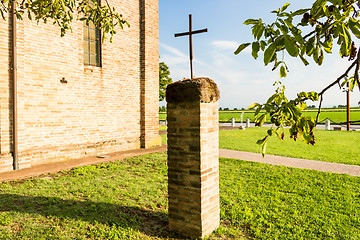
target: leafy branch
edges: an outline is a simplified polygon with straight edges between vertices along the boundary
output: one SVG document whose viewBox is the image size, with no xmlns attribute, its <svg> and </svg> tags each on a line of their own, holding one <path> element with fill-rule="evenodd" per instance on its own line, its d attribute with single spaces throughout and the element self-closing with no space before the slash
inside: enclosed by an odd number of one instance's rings
<svg viewBox="0 0 360 240">
<path fill-rule="evenodd" d="M 68 30 L 72 31 L 71 24 L 74 20 L 74 14 L 77 20 L 85 21 L 87 25 L 91 22 L 103 32 L 103 41 L 107 33 L 111 35 L 110 41 L 112 41 L 114 34 L 116 34 L 116 27 L 119 26 L 122 30 L 124 25 L 130 26 L 128 22 L 123 18 L 121 14 L 115 12 L 115 8 L 110 6 L 106 0 L 106 5 L 101 5 L 95 0 L 24 0 L 21 2 L 14 0 L 0 0 L 0 15 L 5 20 L 5 14 L 10 12 L 13 2 L 15 2 L 14 14 L 16 15 L 17 19 L 22 20 L 25 14 L 29 20 L 35 20 L 39 23 L 41 21 L 45 23 L 51 20 L 53 24 L 60 27 L 61 36 L 64 36 Z"/>
<path fill-rule="evenodd" d="M 270 120 L 276 128 L 272 127 L 264 138 L 257 142 L 263 146 L 263 155 L 265 154 L 267 139 L 273 135 L 278 135 L 282 141 L 285 135 L 279 135 L 279 131 L 283 131 L 283 127 L 289 127 L 290 137 L 296 140 L 300 136 L 307 144 L 315 144 L 314 130 L 318 120 L 325 92 L 337 84 L 342 87 L 349 82 L 351 92 L 357 85 L 360 91 L 359 71 L 360 65 L 360 54 L 352 39 L 360 39 L 360 23 L 359 19 L 360 1 L 350 0 L 316 0 L 310 8 L 297 10 L 293 12 L 286 11 L 291 4 L 287 3 L 280 8 L 272 12 L 277 15 L 275 21 L 270 24 L 265 24 L 261 19 L 249 19 L 244 22 L 245 25 L 251 25 L 254 42 L 241 44 L 234 53 L 238 54 L 251 45 L 253 58 L 257 59 L 262 51 L 265 67 L 270 63 L 274 64 L 273 71 L 279 68 L 280 78 L 285 78 L 289 70 L 283 56 L 299 58 L 305 66 L 309 64 L 308 58 L 312 58 L 318 65 L 323 65 L 325 53 L 331 55 L 334 44 L 340 47 L 339 57 L 348 57 L 352 63 L 344 73 L 320 92 L 299 93 L 297 99 L 289 100 L 285 97 L 285 87 L 279 81 L 274 85 L 280 85 L 277 89 L 275 94 L 268 99 L 267 103 L 261 105 L 257 103 L 248 108 L 256 108 L 255 117 L 256 125 L 261 126 L 265 121 L 267 116 L 270 116 Z M 319 108 L 316 121 L 312 118 L 303 117 L 302 111 L 306 109 L 306 100 L 319 101 L 320 98 Z M 350 74 L 355 66 L 355 71 Z"/>
</svg>

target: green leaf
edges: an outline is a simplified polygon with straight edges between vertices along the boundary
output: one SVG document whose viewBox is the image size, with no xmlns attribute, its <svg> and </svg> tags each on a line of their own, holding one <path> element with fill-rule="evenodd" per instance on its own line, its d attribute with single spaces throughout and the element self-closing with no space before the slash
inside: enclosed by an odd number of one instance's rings
<svg viewBox="0 0 360 240">
<path fill-rule="evenodd" d="M 272 71 L 276 70 L 276 68 L 281 64 L 285 62 L 282 61 L 278 61 L 278 63 L 277 61 L 272 69 Z"/>
<path fill-rule="evenodd" d="M 331 35 L 330 35 L 327 40 L 328 41 L 323 42 L 325 43 L 320 42 L 324 49 L 327 53 L 332 53 L 333 41 L 333 39 Z"/>
<path fill-rule="evenodd" d="M 282 65 L 280 68 L 280 77 L 283 78 L 284 76 L 284 79 L 287 75 L 285 67 Z"/>
<path fill-rule="evenodd" d="M 304 92 L 300 92 L 299 94 L 298 92 L 298 98 L 308 98 L 308 93 Z"/>
<path fill-rule="evenodd" d="M 236 55 L 237 55 L 252 43 L 244 43 L 243 45 L 242 43 L 234 53 Z"/>
<path fill-rule="evenodd" d="M 290 3 L 285 3 L 282 7 L 280 11 L 283 12 L 290 6 Z"/>
<path fill-rule="evenodd" d="M 353 77 L 352 79 L 351 77 L 350 86 L 349 90 L 352 91 L 353 91 L 354 87 L 356 84 L 356 83 Z"/>
<path fill-rule="evenodd" d="M 294 16 L 302 15 L 309 11 L 311 9 L 300 9 L 296 11 L 292 13 L 291 12 L 291 16 L 295 17 Z"/>
<path fill-rule="evenodd" d="M 257 118 L 257 115 L 260 113 L 262 106 L 260 105 L 259 104 L 254 114 L 254 117 Z"/>
<path fill-rule="evenodd" d="M 343 42 L 340 47 L 340 52 L 339 52 L 341 57 L 344 57 L 349 55 L 346 43 L 344 42 Z"/>
<path fill-rule="evenodd" d="M 293 18 L 291 17 L 289 17 L 283 21 L 289 28 L 289 29 L 294 28 L 294 25 L 292 23 Z"/>
<path fill-rule="evenodd" d="M 259 42 L 253 42 L 252 45 L 252 57 L 253 55 L 254 59 L 257 59 L 258 57 L 258 53 L 260 49 L 260 45 Z"/>
<path fill-rule="evenodd" d="M 307 94 L 309 99 L 313 101 L 318 101 L 319 99 L 319 94 L 316 92 L 308 92 Z"/>
<path fill-rule="evenodd" d="M 270 104 L 278 95 L 277 94 L 273 94 L 267 101 L 267 104 Z"/>
<path fill-rule="evenodd" d="M 303 102 L 299 103 L 299 106 L 301 110 L 305 110 L 307 108 L 307 104 Z"/>
<path fill-rule="evenodd" d="M 340 34 L 343 38 L 345 45 L 347 53 L 348 52 L 350 52 L 351 42 L 351 36 L 345 24 L 342 24 L 342 25 L 341 29 Z"/>
<path fill-rule="evenodd" d="M 350 80 L 350 78 L 345 78 L 345 80 L 341 83 L 341 87 L 344 87 L 346 83 L 348 83 Z"/>
<path fill-rule="evenodd" d="M 259 104 L 259 103 L 253 103 L 247 108 L 249 109 L 253 109 L 261 104 Z"/>
<path fill-rule="evenodd" d="M 272 59 L 275 54 L 276 50 L 276 45 L 277 44 L 273 43 L 265 50 L 264 55 L 264 62 L 266 67 L 268 64 Z"/>
<path fill-rule="evenodd" d="M 257 144 L 260 145 L 264 143 L 266 140 L 267 142 L 268 136 L 267 136 L 262 139 L 257 141 Z"/>
<path fill-rule="evenodd" d="M 355 20 L 352 18 L 350 18 L 349 25 L 350 28 L 352 32 L 356 37 L 360 39 L 360 29 L 359 31 L 360 26 L 359 22 Z"/>
<path fill-rule="evenodd" d="M 303 56 L 299 55 L 300 59 L 301 59 L 305 66 L 309 65 L 309 63 Z"/>
<path fill-rule="evenodd" d="M 253 19 L 247 19 L 243 24 L 245 25 L 256 24 L 260 21 L 259 20 Z"/>
<path fill-rule="evenodd" d="M 297 57 L 299 54 L 299 49 L 296 44 L 295 41 L 293 41 L 287 34 L 285 37 L 285 48 L 289 54 L 293 57 Z"/>
<path fill-rule="evenodd" d="M 315 41 L 315 37 L 310 38 L 305 44 L 306 48 L 306 54 L 309 56 L 311 56 L 313 53 L 315 49 L 314 47 Z"/>
<path fill-rule="evenodd" d="M 262 36 L 264 32 L 265 28 L 263 24 L 261 24 L 256 32 L 255 32 L 254 36 L 257 40 L 261 40 L 260 39 Z"/>
<path fill-rule="evenodd" d="M 265 141 L 262 147 L 262 157 L 264 158 L 266 153 L 267 141 Z"/>
<path fill-rule="evenodd" d="M 280 127 L 277 128 L 277 129 L 273 131 L 275 134 L 279 139 L 279 140 L 283 141 L 283 139 L 284 133 L 282 133 L 281 137 L 278 132 L 280 129 Z"/>
<path fill-rule="evenodd" d="M 260 41 L 260 47 L 262 51 L 264 51 L 267 45 L 265 41 Z"/>
<path fill-rule="evenodd" d="M 265 113 L 259 117 L 256 121 L 256 126 L 261 126 L 265 123 L 266 119 L 266 113 Z"/>
<path fill-rule="evenodd" d="M 280 106 L 282 102 L 286 100 L 283 94 L 279 94 L 277 98 L 275 98 L 275 104 L 279 106 Z"/>
<path fill-rule="evenodd" d="M 322 65 L 324 58 L 324 54 L 322 49 L 320 49 L 319 54 L 318 60 L 317 63 L 319 66 Z"/>
<path fill-rule="evenodd" d="M 302 36 L 301 35 L 301 31 L 298 29 L 294 27 L 291 27 L 290 30 L 293 35 L 298 43 L 303 44 L 304 42 L 304 40 Z"/>
<path fill-rule="evenodd" d="M 281 25 L 281 27 L 280 28 L 283 34 L 288 34 L 289 30 L 289 28 L 285 25 Z"/>
</svg>

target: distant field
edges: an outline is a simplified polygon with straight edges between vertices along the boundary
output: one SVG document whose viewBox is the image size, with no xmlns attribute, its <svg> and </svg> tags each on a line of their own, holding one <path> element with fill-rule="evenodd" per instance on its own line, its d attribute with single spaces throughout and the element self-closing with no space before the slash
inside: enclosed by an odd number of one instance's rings
<svg viewBox="0 0 360 240">
<path fill-rule="evenodd" d="M 230 122 L 231 118 L 235 118 L 236 123 L 241 121 L 241 115 L 244 111 L 243 120 L 245 123 L 246 118 L 250 118 L 251 122 L 253 122 L 254 118 L 254 111 L 250 111 L 247 110 L 243 111 L 220 111 L 219 114 L 219 121 L 222 122 Z M 346 110 L 344 109 L 323 109 L 321 113 L 320 114 L 319 121 L 322 122 L 327 118 L 336 123 L 345 122 L 346 122 Z M 360 121 L 360 108 L 352 108 L 351 111 L 351 121 Z M 304 111 L 304 115 L 306 116 L 310 116 L 314 118 L 316 118 L 317 114 L 317 110 L 313 109 L 312 110 L 308 110 Z M 159 119 L 162 120 L 166 120 L 166 113 L 162 112 L 160 113 L 159 114 Z"/>
<path fill-rule="evenodd" d="M 309 145 L 300 140 L 296 141 L 296 142 L 288 137 L 288 129 L 285 129 L 286 136 L 283 141 L 281 141 L 275 137 L 270 138 L 268 144 L 266 154 L 275 155 L 298 158 L 346 164 L 356 165 L 360 165 L 360 161 L 359 157 L 360 153 L 360 132 L 350 131 L 335 131 L 315 130 L 315 137 L 316 141 L 315 146 Z M 261 146 L 256 144 L 257 140 L 262 139 L 266 134 L 266 128 L 257 128 L 249 128 L 244 131 L 240 130 L 223 130 L 219 132 L 220 148 L 227 149 L 249 152 L 261 153 Z"/>
</svg>

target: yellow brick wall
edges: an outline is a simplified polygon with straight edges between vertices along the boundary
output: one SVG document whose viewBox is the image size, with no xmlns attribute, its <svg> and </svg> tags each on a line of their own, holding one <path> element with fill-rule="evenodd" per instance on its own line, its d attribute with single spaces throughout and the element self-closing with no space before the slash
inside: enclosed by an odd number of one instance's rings
<svg viewBox="0 0 360 240">
<path fill-rule="evenodd" d="M 73 33 L 69 32 L 61 39 L 59 28 L 51 24 L 38 24 L 31 20 L 17 21 L 18 65 L 18 116 L 19 156 L 20 168 L 29 167 L 35 164 L 138 148 L 142 145 L 141 138 L 142 133 L 148 142 L 158 142 L 158 56 L 158 0 L 147 1 L 143 0 L 131 0 L 117 1 L 113 0 L 109 2 L 127 19 L 131 26 L 122 30 L 118 29 L 118 33 L 114 38 L 114 42 L 105 41 L 102 47 L 102 67 L 84 66 L 83 61 L 83 22 L 72 23 Z M 11 127 L 9 83 L 10 79 L 9 74 L 9 37 L 10 31 L 8 22 L 0 20 L 0 72 L 1 110 L 0 123 L 1 133 L 0 146 L 1 152 L 0 171 L 9 171 L 9 153 L 11 149 Z M 145 27 L 146 33 L 150 35 L 145 42 L 146 60 L 143 70 L 146 74 L 141 73 L 140 9 L 144 3 L 146 7 L 144 18 L 149 20 Z M 145 83 L 146 108 L 141 106 L 144 97 L 140 90 Z M 59 82 L 62 78 L 66 80 L 66 84 Z M 146 121 L 142 122 L 143 117 Z"/>
</svg>

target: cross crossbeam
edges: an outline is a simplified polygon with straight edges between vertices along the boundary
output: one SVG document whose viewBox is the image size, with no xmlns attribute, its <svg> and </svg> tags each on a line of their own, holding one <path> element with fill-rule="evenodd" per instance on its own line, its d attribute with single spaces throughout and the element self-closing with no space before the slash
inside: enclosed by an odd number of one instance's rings
<svg viewBox="0 0 360 240">
<path fill-rule="evenodd" d="M 193 50 L 192 35 L 201 33 L 206 32 L 208 32 L 208 28 L 194 31 L 192 31 L 192 16 L 193 15 L 189 14 L 189 31 L 187 32 L 182 33 L 178 33 L 174 35 L 175 37 L 188 36 L 189 36 L 189 53 L 190 63 L 191 77 L 192 80 L 193 76 L 193 63 L 192 65 L 193 57 Z"/>
</svg>

